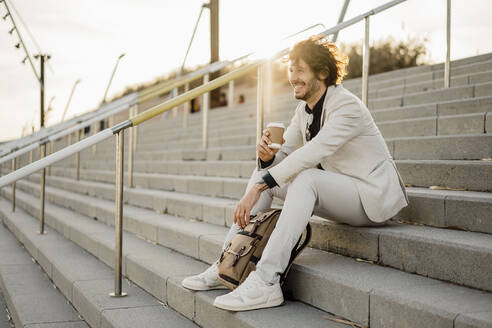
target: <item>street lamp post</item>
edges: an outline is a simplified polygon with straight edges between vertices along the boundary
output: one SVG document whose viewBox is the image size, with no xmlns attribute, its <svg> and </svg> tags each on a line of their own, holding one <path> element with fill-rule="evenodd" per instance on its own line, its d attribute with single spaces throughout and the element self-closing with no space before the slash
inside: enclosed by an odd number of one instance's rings
<svg viewBox="0 0 492 328">
<path fill-rule="evenodd" d="M 62 117 L 61 122 L 63 122 L 65 118 L 67 111 L 73 95 L 76 87 L 79 82 L 80 84 L 80 79 L 79 79 L 77 80 L 76 80 L 71 91 L 70 95 L 65 108 Z"/>
<path fill-rule="evenodd" d="M 125 53 L 122 53 L 118 58 L 115 65 L 111 76 L 109 81 L 105 92 L 103 98 L 102 103 L 104 104 L 106 101 L 106 97 L 110 87 L 112 81 L 118 66 L 119 61 L 125 56 Z"/>
</svg>

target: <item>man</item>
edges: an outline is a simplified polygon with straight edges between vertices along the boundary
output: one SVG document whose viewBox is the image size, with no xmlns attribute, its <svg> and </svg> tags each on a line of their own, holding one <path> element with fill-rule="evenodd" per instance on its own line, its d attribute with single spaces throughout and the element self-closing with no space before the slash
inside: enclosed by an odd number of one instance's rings
<svg viewBox="0 0 492 328">
<path fill-rule="evenodd" d="M 279 150 L 269 149 L 269 135 L 266 130 L 257 149 L 259 158 L 258 165 L 249 181 L 246 192 L 235 209 L 234 222 L 226 238 L 224 249 L 238 231 L 248 223 L 249 215 L 270 207 L 274 196 L 285 200 L 281 215 L 256 268 L 240 286 L 230 293 L 216 298 L 214 305 L 223 309 L 238 311 L 276 306 L 284 302 L 279 282 L 280 275 L 287 267 L 291 251 L 305 228 L 312 214 L 355 226 L 380 226 L 408 204 L 405 188 L 383 138 L 366 106 L 355 96 L 341 86 L 348 59 L 340 53 L 336 46 L 319 38 L 311 38 L 294 45 L 289 54 L 289 80 L 294 90 L 294 96 L 301 101 L 284 135 L 285 142 Z M 195 290 L 205 290 L 222 288 L 218 276 L 217 264 L 213 265 L 201 274 L 183 280 L 183 287 Z"/>
</svg>

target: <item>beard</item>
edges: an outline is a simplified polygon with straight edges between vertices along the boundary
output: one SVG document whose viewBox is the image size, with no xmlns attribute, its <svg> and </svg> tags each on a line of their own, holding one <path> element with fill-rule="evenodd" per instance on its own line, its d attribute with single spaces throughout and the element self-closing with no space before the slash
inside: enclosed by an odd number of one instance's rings
<svg viewBox="0 0 492 328">
<path fill-rule="evenodd" d="M 294 89 L 294 97 L 299 100 L 307 101 L 319 92 L 321 88 L 321 84 L 320 81 L 315 78 L 312 79 L 306 83 L 304 87 L 306 88 L 305 92 L 302 94 L 296 94 Z"/>
</svg>

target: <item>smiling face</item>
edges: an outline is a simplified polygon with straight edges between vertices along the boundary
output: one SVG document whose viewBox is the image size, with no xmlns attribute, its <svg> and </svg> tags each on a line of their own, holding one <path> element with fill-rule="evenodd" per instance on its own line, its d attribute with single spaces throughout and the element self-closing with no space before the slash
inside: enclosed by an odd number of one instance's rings
<svg viewBox="0 0 492 328">
<path fill-rule="evenodd" d="M 306 63 L 301 59 L 296 60 L 298 61 L 293 62 L 289 62 L 289 81 L 294 89 L 294 95 L 296 99 L 303 100 L 307 102 L 309 107 L 312 108 L 311 104 L 317 102 L 325 90 L 326 89 L 326 85 L 324 81 L 317 78 L 314 73 Z"/>
</svg>

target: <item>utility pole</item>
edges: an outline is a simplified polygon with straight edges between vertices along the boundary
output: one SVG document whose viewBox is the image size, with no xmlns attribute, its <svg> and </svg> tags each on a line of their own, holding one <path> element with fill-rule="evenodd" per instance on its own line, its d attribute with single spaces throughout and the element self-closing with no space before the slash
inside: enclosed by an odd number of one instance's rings
<svg viewBox="0 0 492 328">
<path fill-rule="evenodd" d="M 36 59 L 40 59 L 40 76 L 39 80 L 40 84 L 40 128 L 44 127 L 45 123 L 45 103 L 44 99 L 45 95 L 45 64 L 47 60 L 51 58 L 51 56 L 47 54 L 38 54 L 34 56 Z"/>
<path fill-rule="evenodd" d="M 210 0 L 208 6 L 210 10 L 210 28 L 211 44 L 211 48 L 210 63 L 213 63 L 219 61 L 219 0 Z M 211 107 L 214 107 L 218 105 L 220 96 L 220 89 L 216 89 L 210 92 Z M 220 71 L 210 74 L 210 81 L 216 78 L 220 75 Z"/>
</svg>

